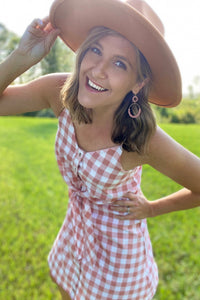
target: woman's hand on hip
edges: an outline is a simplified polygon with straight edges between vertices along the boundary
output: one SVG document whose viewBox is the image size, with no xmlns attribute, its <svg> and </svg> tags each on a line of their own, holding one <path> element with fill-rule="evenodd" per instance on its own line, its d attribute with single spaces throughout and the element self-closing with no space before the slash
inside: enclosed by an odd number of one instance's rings
<svg viewBox="0 0 200 300">
<path fill-rule="evenodd" d="M 125 200 L 117 200 L 110 205 L 110 209 L 114 212 L 120 213 L 116 215 L 116 218 L 123 220 L 129 220 L 134 219 L 132 220 L 144 219 L 150 217 L 152 217 L 152 213 L 151 202 L 147 200 L 143 194 L 142 193 L 136 194 L 130 192 L 124 195 Z"/>
</svg>

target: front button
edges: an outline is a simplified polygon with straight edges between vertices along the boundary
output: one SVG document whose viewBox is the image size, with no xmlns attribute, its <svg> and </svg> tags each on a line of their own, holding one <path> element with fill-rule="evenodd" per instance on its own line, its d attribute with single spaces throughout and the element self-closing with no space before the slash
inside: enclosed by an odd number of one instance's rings
<svg viewBox="0 0 200 300">
<path fill-rule="evenodd" d="M 83 185 L 81 187 L 81 191 L 84 192 L 86 192 L 87 188 Z"/>
</svg>

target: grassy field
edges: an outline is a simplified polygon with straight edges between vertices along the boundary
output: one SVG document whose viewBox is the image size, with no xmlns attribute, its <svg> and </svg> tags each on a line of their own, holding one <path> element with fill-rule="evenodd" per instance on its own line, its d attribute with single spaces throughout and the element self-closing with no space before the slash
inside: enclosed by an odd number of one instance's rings
<svg viewBox="0 0 200 300">
<path fill-rule="evenodd" d="M 67 188 L 60 175 L 56 163 L 54 153 L 54 143 L 57 126 L 57 119 L 44 119 L 12 117 L 0 118 L 0 234 L 0 300 L 49 300 L 60 299 L 56 288 L 49 278 L 46 258 L 64 218 L 67 205 Z M 160 284 L 154 300 L 200 300 L 200 261 L 199 257 L 200 243 L 199 235 L 200 229 L 200 208 L 189 211 L 174 213 L 148 220 L 149 229 L 160 274 Z M 146 196 L 152 200 L 177 190 L 180 187 L 149 167 L 144 167 L 143 176 L 143 190 Z M 163 125 L 162 127 L 171 135 L 189 149 L 200 156 L 200 125 Z"/>
</svg>

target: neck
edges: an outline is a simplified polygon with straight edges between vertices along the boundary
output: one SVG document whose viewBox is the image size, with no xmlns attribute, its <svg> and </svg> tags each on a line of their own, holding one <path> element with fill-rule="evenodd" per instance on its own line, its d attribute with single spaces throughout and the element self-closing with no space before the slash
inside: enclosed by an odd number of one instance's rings
<svg viewBox="0 0 200 300">
<path fill-rule="evenodd" d="M 92 120 L 93 118 L 93 124 L 98 126 L 99 125 L 110 127 L 112 127 L 113 123 L 114 112 L 116 112 L 112 109 L 113 110 L 109 109 L 93 109 Z"/>
</svg>

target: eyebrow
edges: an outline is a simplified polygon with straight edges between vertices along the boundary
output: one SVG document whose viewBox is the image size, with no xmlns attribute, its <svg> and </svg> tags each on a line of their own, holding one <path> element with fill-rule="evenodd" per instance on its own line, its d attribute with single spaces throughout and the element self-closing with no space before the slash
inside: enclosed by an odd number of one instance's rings
<svg viewBox="0 0 200 300">
<path fill-rule="evenodd" d="M 126 62 L 130 67 L 131 69 L 135 69 L 134 68 L 132 64 L 129 59 L 123 56 L 119 55 L 115 55 L 115 57 Z M 100 47 L 102 51 L 103 49 L 103 47 L 98 41 L 93 44 L 96 45 Z"/>
</svg>

